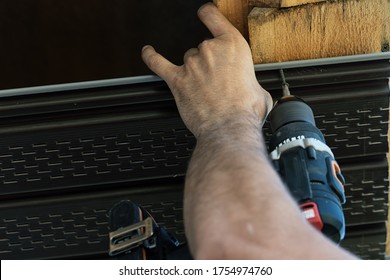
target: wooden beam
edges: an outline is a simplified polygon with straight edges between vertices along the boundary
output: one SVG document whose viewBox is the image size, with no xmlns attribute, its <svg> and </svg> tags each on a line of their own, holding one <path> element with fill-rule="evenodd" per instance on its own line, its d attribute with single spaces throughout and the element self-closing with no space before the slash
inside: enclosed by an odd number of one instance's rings
<svg viewBox="0 0 390 280">
<path fill-rule="evenodd" d="M 267 8 L 254 8 L 249 16 L 249 24 L 250 42 L 255 63 L 265 63 L 339 56 L 381 52 L 386 44 L 390 42 L 390 0 L 341 0 L 336 2 L 325 2 L 285 9 Z"/>
<path fill-rule="evenodd" d="M 249 8 L 248 0 L 214 0 L 214 3 L 219 9 L 229 20 L 244 36 L 244 37 L 248 39 L 248 15 L 250 11 Z"/>
<path fill-rule="evenodd" d="M 249 0 L 249 5 L 252 7 L 258 7 L 279 8 L 284 8 L 289 7 L 302 5 L 306 4 L 322 2 L 327 1 L 325 0 Z"/>
<path fill-rule="evenodd" d="M 281 8 L 302 5 L 310 3 L 314 3 L 326 1 L 327 0 L 213 0 L 214 3 L 220 10 L 239 31 L 248 39 L 248 15 L 253 7 L 274 7 Z"/>
</svg>

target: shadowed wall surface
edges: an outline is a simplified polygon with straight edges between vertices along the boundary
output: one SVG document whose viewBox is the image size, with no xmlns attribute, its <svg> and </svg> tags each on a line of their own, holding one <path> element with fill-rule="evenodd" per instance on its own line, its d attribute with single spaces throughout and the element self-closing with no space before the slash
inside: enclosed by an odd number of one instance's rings
<svg viewBox="0 0 390 280">
<path fill-rule="evenodd" d="M 23 0 L 17 1 L 5 0 L 0 2 L 0 89 L 93 80 L 150 74 L 139 56 L 143 44 L 152 44 L 163 54 L 176 63 L 182 63 L 182 56 L 187 49 L 194 47 L 210 35 L 197 17 L 196 10 L 208 0 L 193 0 L 189 1 L 175 0 L 166 1 L 160 0 L 114 0 L 110 1 L 96 0 L 73 0 L 61 1 L 39 0 L 35 1 Z"/>
</svg>

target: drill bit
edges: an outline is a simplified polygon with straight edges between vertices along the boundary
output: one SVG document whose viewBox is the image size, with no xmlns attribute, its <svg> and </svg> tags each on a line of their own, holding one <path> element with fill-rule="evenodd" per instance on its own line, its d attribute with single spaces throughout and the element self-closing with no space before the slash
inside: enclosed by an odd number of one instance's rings
<svg viewBox="0 0 390 280">
<path fill-rule="evenodd" d="M 283 92 L 283 96 L 290 96 L 291 94 L 289 89 L 289 85 L 286 81 L 286 80 L 283 69 L 280 69 L 280 75 L 282 79 L 282 86 Z"/>
</svg>

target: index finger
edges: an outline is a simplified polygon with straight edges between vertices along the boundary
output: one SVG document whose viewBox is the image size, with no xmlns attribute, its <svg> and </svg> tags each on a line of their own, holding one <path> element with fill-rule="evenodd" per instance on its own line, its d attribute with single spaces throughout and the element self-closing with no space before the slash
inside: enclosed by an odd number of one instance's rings
<svg viewBox="0 0 390 280">
<path fill-rule="evenodd" d="M 169 84 L 171 80 L 172 77 L 174 77 L 179 67 L 172 63 L 160 54 L 156 52 L 154 48 L 148 45 L 143 47 L 142 52 L 142 58 L 147 66 L 155 73 Z"/>
<path fill-rule="evenodd" d="M 198 11 L 198 15 L 201 21 L 203 22 L 213 35 L 215 37 L 221 36 L 225 34 L 239 32 L 219 10 L 213 3 L 207 3 L 201 7 Z"/>
</svg>

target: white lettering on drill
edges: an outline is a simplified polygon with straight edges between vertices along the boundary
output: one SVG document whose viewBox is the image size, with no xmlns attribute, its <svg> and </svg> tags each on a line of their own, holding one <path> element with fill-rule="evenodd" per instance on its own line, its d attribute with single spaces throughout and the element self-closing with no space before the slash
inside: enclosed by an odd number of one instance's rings
<svg viewBox="0 0 390 280">
<path fill-rule="evenodd" d="M 302 136 L 293 137 L 290 139 L 291 138 L 286 139 L 279 144 L 278 147 L 282 147 L 281 146 L 288 143 L 292 141 L 303 139 L 305 139 L 305 136 L 304 135 L 300 135 Z"/>
<path fill-rule="evenodd" d="M 295 137 L 289 138 L 281 142 L 270 154 L 271 159 L 274 160 L 279 160 L 282 154 L 290 149 L 297 147 L 301 147 L 304 149 L 311 147 L 315 149 L 316 151 L 320 151 L 327 152 L 330 156 L 334 158 L 334 156 L 331 150 L 327 145 L 320 141 L 316 139 L 312 138 L 306 138 L 303 136 L 299 136 Z"/>
</svg>

